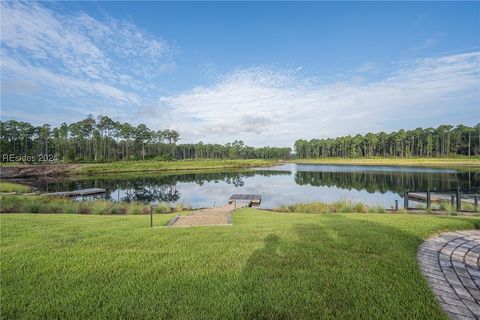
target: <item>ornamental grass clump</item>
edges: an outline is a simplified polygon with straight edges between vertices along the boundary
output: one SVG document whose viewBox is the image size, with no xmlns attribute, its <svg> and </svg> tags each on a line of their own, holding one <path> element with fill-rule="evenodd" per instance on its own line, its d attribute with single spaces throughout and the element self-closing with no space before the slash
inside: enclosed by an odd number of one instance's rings
<svg viewBox="0 0 480 320">
<path fill-rule="evenodd" d="M 143 214 L 144 212 L 144 205 L 136 202 L 131 202 L 133 203 L 129 203 L 127 210 L 127 214 L 136 215 Z"/>
<path fill-rule="evenodd" d="M 68 198 L 41 196 L 2 195 L 0 195 L 0 212 L 5 213 L 65 213 L 88 214 L 102 215 L 129 214 L 134 215 L 149 214 L 151 210 L 151 206 L 138 202 L 124 203 L 126 202 L 112 202 L 105 200 L 78 201 Z M 171 212 L 170 206 L 163 203 L 154 208 L 154 213 L 167 213 Z M 190 206 L 183 204 L 178 204 L 176 209 L 179 211 L 190 209 Z"/>
<path fill-rule="evenodd" d="M 346 200 L 341 200 L 331 204 L 322 202 L 299 203 L 292 205 L 282 205 L 274 209 L 272 211 L 291 213 L 295 212 L 300 213 L 311 213 L 315 214 L 326 213 L 369 213 L 367 212 L 376 213 L 383 213 L 387 211 L 380 205 L 368 206 L 361 202 L 353 202 Z"/>
</svg>

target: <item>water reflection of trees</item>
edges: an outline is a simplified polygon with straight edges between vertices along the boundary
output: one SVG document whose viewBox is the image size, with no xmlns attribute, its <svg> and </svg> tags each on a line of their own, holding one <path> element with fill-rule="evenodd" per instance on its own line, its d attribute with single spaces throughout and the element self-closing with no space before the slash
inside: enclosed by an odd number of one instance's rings
<svg viewBox="0 0 480 320">
<path fill-rule="evenodd" d="M 181 194 L 177 189 L 177 183 L 194 183 L 202 187 L 206 183 L 224 183 L 238 187 L 242 187 L 245 183 L 245 179 L 258 175 L 267 177 L 281 175 L 289 175 L 291 171 L 277 171 L 259 170 L 257 171 L 229 172 L 213 172 L 207 173 L 203 172 L 169 175 L 162 175 L 139 177 L 131 177 L 126 178 L 118 177 L 114 178 L 89 180 L 69 181 L 62 181 L 54 183 L 47 183 L 38 185 L 39 189 L 47 192 L 51 192 L 91 188 L 101 188 L 107 190 L 103 198 L 114 201 L 169 202 L 175 202 L 180 199 Z M 119 190 L 123 191 L 121 196 Z"/>
<path fill-rule="evenodd" d="M 385 193 L 389 191 L 403 194 L 403 190 L 425 190 L 429 189 L 446 190 L 455 189 L 459 187 L 463 189 L 478 189 L 480 186 L 480 177 L 478 173 L 466 172 L 451 173 L 405 172 L 384 172 L 372 171 L 354 172 L 298 171 L 295 175 L 295 182 L 300 185 L 306 185 L 332 187 L 336 187 L 344 189 L 366 190 L 370 193 L 378 192 Z"/>
</svg>

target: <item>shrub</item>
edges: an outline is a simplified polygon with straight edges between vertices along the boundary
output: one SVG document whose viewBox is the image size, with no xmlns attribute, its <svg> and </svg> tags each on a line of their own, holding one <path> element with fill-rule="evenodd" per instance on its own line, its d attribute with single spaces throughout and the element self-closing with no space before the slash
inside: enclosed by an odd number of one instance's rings
<svg viewBox="0 0 480 320">
<path fill-rule="evenodd" d="M 33 213 L 38 213 L 40 212 L 41 204 L 37 202 L 33 201 L 28 201 L 23 207 L 22 209 L 24 209 L 24 212 Z"/>
<path fill-rule="evenodd" d="M 84 202 L 80 202 L 77 208 L 77 213 L 82 214 L 87 214 L 91 213 L 91 208 L 88 204 Z"/>
<path fill-rule="evenodd" d="M 353 205 L 353 211 L 351 212 L 360 213 L 367 213 L 368 211 L 368 207 L 364 204 L 360 202 L 358 202 Z"/>
</svg>

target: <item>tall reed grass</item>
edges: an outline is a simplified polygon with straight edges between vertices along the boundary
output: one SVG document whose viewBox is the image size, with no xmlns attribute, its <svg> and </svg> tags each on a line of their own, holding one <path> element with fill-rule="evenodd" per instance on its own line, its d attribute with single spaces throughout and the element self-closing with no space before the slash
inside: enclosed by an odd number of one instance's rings
<svg viewBox="0 0 480 320">
<path fill-rule="evenodd" d="M 30 187 L 23 185 L 15 183 L 0 181 L 0 192 L 9 192 L 26 193 L 30 191 L 31 189 Z"/>
<path fill-rule="evenodd" d="M 383 206 L 379 205 L 368 206 L 360 202 L 354 202 L 346 200 L 342 200 L 332 203 L 317 202 L 303 203 L 299 203 L 292 205 L 284 205 L 274 209 L 274 211 L 283 212 L 290 212 L 313 213 L 379 213 L 383 213 L 387 211 Z"/>
<path fill-rule="evenodd" d="M 119 214 L 127 214 L 134 215 L 150 213 L 151 207 L 140 202 L 112 202 L 104 200 L 78 201 L 66 198 L 41 196 L 2 195 L 0 197 L 0 212 L 5 213 L 67 213 L 90 214 L 100 215 Z M 166 204 L 163 203 L 154 208 L 154 213 L 168 213 L 173 210 Z M 188 207 L 182 203 L 181 207 L 177 206 L 176 211 L 184 211 Z"/>
</svg>

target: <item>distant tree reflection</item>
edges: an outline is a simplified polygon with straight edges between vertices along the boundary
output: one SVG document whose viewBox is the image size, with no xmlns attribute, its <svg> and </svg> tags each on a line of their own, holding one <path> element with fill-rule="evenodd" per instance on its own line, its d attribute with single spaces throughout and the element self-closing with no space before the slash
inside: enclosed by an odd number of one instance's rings
<svg viewBox="0 0 480 320">
<path fill-rule="evenodd" d="M 332 187 L 336 187 L 346 189 L 365 190 L 370 193 L 378 192 L 382 193 L 391 192 L 396 192 L 402 195 L 404 190 L 424 190 L 428 189 L 433 190 L 452 190 L 458 187 L 465 189 L 478 189 L 480 186 L 480 177 L 478 173 L 466 172 L 446 173 L 436 172 L 393 172 L 373 171 L 351 172 L 308 171 L 298 171 L 295 175 L 295 182 L 300 185 L 306 185 Z"/>
<path fill-rule="evenodd" d="M 91 180 L 69 181 L 61 181 L 53 183 L 46 183 L 38 182 L 36 186 L 41 190 L 49 192 L 61 191 L 90 188 L 104 188 L 106 191 L 102 198 L 112 201 L 123 201 L 130 202 L 134 201 L 147 202 L 175 202 L 180 199 L 181 194 L 177 189 L 177 183 L 194 183 L 202 187 L 206 183 L 218 183 L 222 182 L 237 187 L 241 187 L 245 185 L 245 179 L 258 175 L 264 176 L 281 175 L 289 175 L 291 171 L 277 171 L 259 170 L 257 171 L 227 172 L 214 172 L 207 173 L 203 172 L 182 174 L 166 175 L 158 175 L 138 177 L 119 177 L 110 179 L 106 178 Z"/>
</svg>

